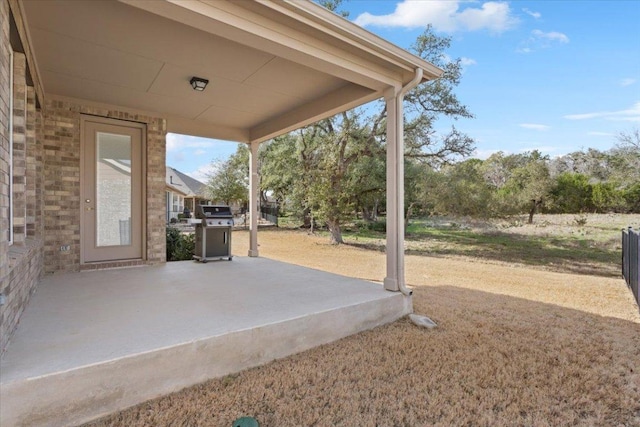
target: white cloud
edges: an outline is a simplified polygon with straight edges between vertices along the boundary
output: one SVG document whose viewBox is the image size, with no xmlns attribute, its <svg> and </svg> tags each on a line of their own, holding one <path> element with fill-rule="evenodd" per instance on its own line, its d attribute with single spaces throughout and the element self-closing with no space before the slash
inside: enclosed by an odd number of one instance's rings
<svg viewBox="0 0 640 427">
<path fill-rule="evenodd" d="M 231 142 L 193 136 L 180 134 L 168 133 L 166 139 L 166 148 L 167 152 L 173 152 L 185 149 L 197 148 L 205 150 L 207 149 L 212 150 L 231 144 L 236 144 Z"/>
<path fill-rule="evenodd" d="M 532 36 L 539 39 L 551 41 L 556 41 L 562 43 L 569 43 L 569 38 L 565 34 L 558 32 L 553 31 L 549 32 L 545 32 L 536 29 L 532 31 Z"/>
<path fill-rule="evenodd" d="M 550 126 L 541 124 L 523 123 L 518 125 L 523 128 L 528 129 L 539 131 L 546 131 L 550 129 Z"/>
<path fill-rule="evenodd" d="M 570 42 L 569 37 L 563 33 L 555 31 L 545 32 L 537 29 L 532 31 L 530 37 L 526 40 L 522 42 L 516 51 L 519 53 L 530 53 L 538 50 L 545 49 L 558 44 L 565 44 Z"/>
<path fill-rule="evenodd" d="M 466 66 L 473 65 L 477 64 L 476 60 L 469 58 L 465 57 L 461 57 L 460 60 L 461 65 Z"/>
<path fill-rule="evenodd" d="M 527 14 L 531 16 L 536 19 L 538 19 L 542 17 L 541 13 L 529 10 L 528 8 L 523 8 L 522 10 Z"/>
<path fill-rule="evenodd" d="M 636 83 L 636 79 L 632 78 L 625 78 L 620 80 L 620 85 L 624 87 L 629 86 L 635 83 Z"/>
<path fill-rule="evenodd" d="M 613 121 L 617 121 L 640 122 L 640 102 L 636 102 L 631 108 L 617 111 L 604 111 L 588 113 L 565 115 L 564 119 L 574 120 L 603 119 Z"/>
<path fill-rule="evenodd" d="M 592 136 L 598 136 L 611 137 L 615 136 L 614 134 L 605 132 L 594 131 L 591 131 L 587 132 L 587 135 Z"/>
<path fill-rule="evenodd" d="M 527 148 L 523 148 L 518 151 L 522 153 L 523 153 L 535 151 L 539 151 L 541 153 L 552 153 L 558 150 L 558 148 L 554 146 L 547 146 L 541 145 L 543 146 L 532 146 Z"/>
<path fill-rule="evenodd" d="M 475 158 L 485 160 L 494 154 L 501 151 L 505 154 L 509 154 L 509 152 L 508 151 L 493 149 L 481 150 L 483 149 L 477 149 L 473 151 L 472 157 Z"/>
<path fill-rule="evenodd" d="M 462 66 L 466 66 L 473 65 L 477 64 L 477 61 L 471 58 L 464 57 L 460 57 L 459 59 Z M 441 56 L 443 62 L 447 64 L 453 62 L 453 59 L 446 53 L 442 53 Z"/>
<path fill-rule="evenodd" d="M 167 160 L 170 160 L 170 163 L 173 164 L 179 163 L 183 163 L 185 159 L 184 153 L 180 151 L 173 151 L 171 152 L 167 152 Z"/>
<path fill-rule="evenodd" d="M 196 156 L 201 156 L 207 153 L 207 151 L 202 149 L 196 149 L 193 154 Z"/>
<path fill-rule="evenodd" d="M 431 24 L 435 30 L 450 33 L 458 31 L 468 31 L 487 30 L 498 33 L 503 32 L 515 26 L 518 21 L 511 13 L 508 3 L 504 2 L 489 1 L 482 4 L 480 8 L 476 7 L 468 7 L 461 9 L 462 4 L 468 4 L 468 2 L 459 0 L 443 1 L 426 1 L 404 0 L 397 4 L 393 13 L 385 15 L 374 15 L 367 12 L 361 14 L 353 21 L 359 26 L 373 26 L 415 28 L 424 27 Z"/>
<path fill-rule="evenodd" d="M 216 170 L 216 165 L 215 162 L 202 166 L 192 172 L 188 172 L 185 174 L 195 179 L 204 183 L 208 181 L 210 175 L 212 175 Z"/>
<path fill-rule="evenodd" d="M 466 70 L 466 68 L 472 65 L 476 65 L 477 61 L 471 58 L 464 57 L 460 57 L 459 59 L 462 67 L 461 71 L 464 73 Z M 441 56 L 444 63 L 447 64 L 452 62 L 453 60 L 448 54 L 444 53 Z"/>
</svg>

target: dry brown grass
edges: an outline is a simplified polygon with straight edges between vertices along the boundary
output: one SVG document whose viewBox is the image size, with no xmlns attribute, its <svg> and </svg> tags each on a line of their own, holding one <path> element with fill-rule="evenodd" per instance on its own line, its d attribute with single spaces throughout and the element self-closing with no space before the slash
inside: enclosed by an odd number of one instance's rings
<svg viewBox="0 0 640 427">
<path fill-rule="evenodd" d="M 453 217 L 433 217 L 412 219 L 407 230 L 405 245 L 408 254 L 461 259 L 473 262 L 485 262 L 497 264 L 506 264 L 551 271 L 619 278 L 620 273 L 621 229 L 630 225 L 638 227 L 640 220 L 640 214 L 576 214 L 556 215 L 536 215 L 533 224 L 527 224 L 527 216 L 518 216 L 505 219 L 482 219 Z M 384 251 L 386 235 L 350 226 L 345 238 L 346 244 Z"/>
<path fill-rule="evenodd" d="M 580 275 L 573 275 L 462 260 L 407 256 L 407 281 L 414 287 L 414 311 L 432 317 L 440 326 L 432 331 L 416 328 L 406 319 L 235 375 L 211 381 L 140 405 L 89 425 L 94 426 L 230 426 L 234 419 L 245 414 L 256 417 L 262 426 L 524 426 L 586 425 L 591 426 L 640 426 L 640 314 L 622 280 Z M 384 254 L 351 247 L 332 247 L 323 239 L 298 232 L 273 230 L 260 232 L 261 256 L 367 279 L 381 279 L 384 275 Z M 237 232 L 234 253 L 246 255 L 246 234 Z"/>
</svg>

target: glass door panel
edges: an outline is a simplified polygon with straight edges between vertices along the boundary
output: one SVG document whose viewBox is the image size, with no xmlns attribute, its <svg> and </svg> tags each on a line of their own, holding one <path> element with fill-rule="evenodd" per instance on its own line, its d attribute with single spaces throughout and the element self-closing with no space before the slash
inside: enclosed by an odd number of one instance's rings
<svg viewBox="0 0 640 427">
<path fill-rule="evenodd" d="M 120 135 L 102 132 L 98 132 L 96 139 L 96 222 L 96 245 L 100 247 L 107 246 L 121 246 L 130 245 L 132 240 L 131 232 L 132 202 L 131 159 L 131 137 L 127 135 Z"/>
</svg>

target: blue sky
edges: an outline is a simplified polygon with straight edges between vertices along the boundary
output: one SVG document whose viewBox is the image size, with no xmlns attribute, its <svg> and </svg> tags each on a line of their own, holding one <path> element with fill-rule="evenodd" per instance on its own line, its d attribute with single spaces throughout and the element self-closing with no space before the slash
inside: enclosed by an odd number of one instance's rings
<svg viewBox="0 0 640 427">
<path fill-rule="evenodd" d="M 465 65 L 462 81 L 456 92 L 459 98 L 476 117 L 455 122 L 456 126 L 476 140 L 476 157 L 484 158 L 496 151 L 515 153 L 537 149 L 552 157 L 587 148 L 606 150 L 615 145 L 617 133 L 640 127 L 640 1 L 513 1 L 505 2 L 483 1 L 364 1 L 350 0 L 341 6 L 350 13 L 349 18 L 370 31 L 404 48 L 409 48 L 430 22 L 438 34 L 452 37 L 452 42 L 447 54 L 453 58 L 462 58 Z M 212 160 L 226 158 L 236 150 L 236 144 L 190 137 L 169 135 L 167 164 L 202 180 Z M 451 123 L 444 121 L 437 125 L 437 130 L 446 131 Z"/>
</svg>

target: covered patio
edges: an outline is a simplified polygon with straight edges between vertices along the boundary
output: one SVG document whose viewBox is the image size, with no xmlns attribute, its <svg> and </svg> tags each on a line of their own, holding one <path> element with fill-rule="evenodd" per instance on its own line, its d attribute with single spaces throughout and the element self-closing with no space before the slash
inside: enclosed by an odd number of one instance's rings
<svg viewBox="0 0 640 427">
<path fill-rule="evenodd" d="M 11 122 L 0 134 L 0 170 L 8 172 L 2 188 L 4 234 L 0 238 L 0 344 L 2 377 L 0 383 L 0 425 L 71 425 L 204 380 L 247 368 L 397 319 L 411 310 L 411 295 L 404 280 L 404 188 L 403 97 L 412 87 L 440 76 L 442 70 L 310 1 L 132 0 L 83 1 L 63 0 L 38 1 L 0 0 L 0 75 L 0 114 Z M 387 233 L 386 270 L 378 285 L 258 258 L 258 148 L 262 142 L 379 98 L 386 103 Z M 165 206 L 166 136 L 168 132 L 234 141 L 250 146 L 250 233 L 247 251 L 229 263 L 196 264 L 192 262 L 166 264 Z M 114 241 L 97 237 L 124 221 L 126 226 Z M 206 88 L 191 86 L 194 78 L 208 81 Z M 124 205 L 115 215 L 106 208 Z"/>
<path fill-rule="evenodd" d="M 399 293 L 386 292 L 381 285 L 262 258 L 237 257 L 231 262 L 223 261 L 204 264 L 187 261 L 161 265 L 46 276 L 24 314 L 0 365 L 1 425 L 75 425 L 181 388 L 258 365 L 392 321 L 411 311 L 410 302 Z"/>
<path fill-rule="evenodd" d="M 386 289 L 407 293 L 404 283 L 404 184 L 403 99 L 407 91 L 422 83 L 440 77 L 442 70 L 356 25 L 311 1 L 232 1 L 202 0 L 186 2 L 121 0 L 82 2 L 63 0 L 36 2 L 12 1 L 23 17 L 26 26 L 17 25 L 17 32 L 33 43 L 34 50 L 25 49 L 37 98 L 60 100 L 61 114 L 76 108 L 81 115 L 100 115 L 134 121 L 144 120 L 131 114 L 162 118 L 166 132 L 234 141 L 250 146 L 250 257 L 259 256 L 257 230 L 259 211 L 258 147 L 265 141 L 382 97 L 386 103 L 387 187 L 387 223 L 388 237 Z M 81 207 L 94 210 L 90 185 L 81 183 Z M 154 218 L 147 193 L 146 233 L 151 237 Z M 146 171 L 155 171 L 157 159 L 148 151 Z M 86 248 L 80 247 L 80 270 L 87 263 Z M 205 83 L 199 90 L 192 90 L 193 78 Z M 90 232 L 91 224 L 80 226 Z M 156 178 L 147 176 L 148 183 Z"/>
</svg>

